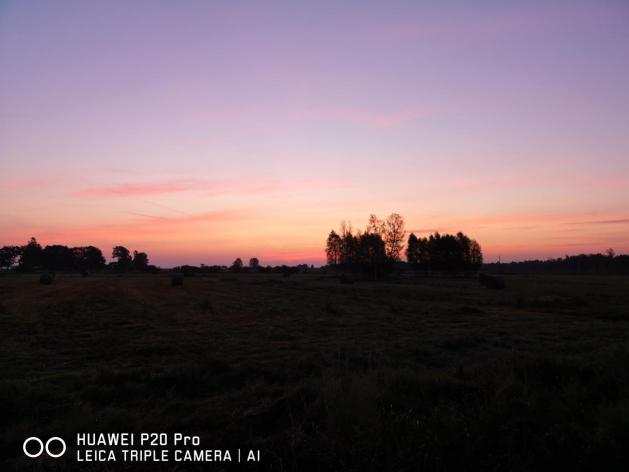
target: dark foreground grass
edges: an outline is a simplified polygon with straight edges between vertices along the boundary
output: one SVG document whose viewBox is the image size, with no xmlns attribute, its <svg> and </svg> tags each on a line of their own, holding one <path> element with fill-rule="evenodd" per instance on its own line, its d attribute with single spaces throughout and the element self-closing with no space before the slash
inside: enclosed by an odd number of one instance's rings
<svg viewBox="0 0 629 472">
<path fill-rule="evenodd" d="M 237 464 L 139 465 L 142 470 L 370 470 L 473 471 L 584 470 L 626 471 L 629 463 L 629 278 L 512 276 L 505 291 L 486 290 L 472 280 L 421 279 L 394 283 L 340 283 L 335 279 L 311 273 L 291 276 L 249 274 L 186 278 L 183 287 L 173 287 L 164 275 L 76 277 L 60 274 L 51 286 L 40 286 L 35 276 L 0 277 L 0 315 L 2 380 L 0 386 L 0 451 L 6 470 L 77 470 L 71 453 L 53 462 L 25 459 L 20 447 L 27 436 L 72 438 L 78 432 L 179 432 L 201 435 L 204 448 L 260 448 L 263 460 L 259 466 Z M 128 470 L 130 464 L 86 464 L 83 470 Z"/>
</svg>

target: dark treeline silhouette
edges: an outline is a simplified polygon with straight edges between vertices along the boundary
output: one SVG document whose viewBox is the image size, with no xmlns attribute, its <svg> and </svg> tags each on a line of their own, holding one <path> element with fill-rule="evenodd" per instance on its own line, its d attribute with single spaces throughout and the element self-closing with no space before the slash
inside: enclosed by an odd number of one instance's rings
<svg viewBox="0 0 629 472">
<path fill-rule="evenodd" d="M 244 265 L 241 258 L 237 258 L 231 266 L 219 265 L 208 265 L 202 264 L 199 266 L 185 265 L 174 267 L 173 271 L 182 273 L 187 277 L 198 275 L 202 275 L 227 272 L 242 273 L 270 273 L 281 274 L 285 276 L 289 276 L 295 273 L 302 273 L 315 270 L 314 265 L 300 264 L 293 266 L 283 265 L 271 266 L 269 265 L 265 266 L 261 265 L 258 259 L 254 257 L 250 259 L 248 267 Z"/>
<path fill-rule="evenodd" d="M 373 279 L 381 278 L 400 266 L 400 256 L 404 247 L 403 243 L 405 234 L 403 218 L 399 214 L 393 213 L 385 220 L 380 220 L 372 213 L 365 231 L 354 234 L 350 225 L 343 223 L 339 234 L 334 231 L 329 232 L 326 244 L 326 253 L 328 266 L 339 270 L 359 273 Z M 429 274 L 445 273 L 454 274 L 459 273 L 470 274 L 478 270 L 482 263 L 482 253 L 479 244 L 460 232 L 454 235 L 436 233 L 425 238 L 417 238 L 413 233 L 409 234 L 405 253 L 409 268 Z"/>
<path fill-rule="evenodd" d="M 585 254 L 570 256 L 566 255 L 564 258 L 560 258 L 544 260 L 529 260 L 520 262 L 500 263 L 494 263 L 484 264 L 483 269 L 493 273 L 510 274 L 537 274 L 541 273 L 558 274 L 575 274 L 592 275 L 596 274 L 623 275 L 629 275 L 629 255 L 616 255 L 613 250 L 609 249 L 605 254 Z"/>
<path fill-rule="evenodd" d="M 129 250 L 123 246 L 117 246 L 113 248 L 112 254 L 112 258 L 116 259 L 116 263 L 113 263 L 115 269 L 119 271 L 127 271 L 131 270 L 142 271 L 150 270 L 156 267 L 149 265 L 148 255 L 143 252 L 134 251 L 132 257 Z"/>
<path fill-rule="evenodd" d="M 400 253 L 403 247 L 404 227 L 404 220 L 400 215 L 393 213 L 385 220 L 379 220 L 375 215 L 371 215 L 365 232 L 358 231 L 355 235 L 350 225 L 342 222 L 340 235 L 333 230 L 329 233 L 326 244 L 326 254 L 328 266 L 333 268 L 356 273 L 360 273 L 369 278 L 378 279 L 390 272 L 395 263 L 400 260 Z"/>
<path fill-rule="evenodd" d="M 416 270 L 422 270 L 428 273 L 436 272 L 447 273 L 461 273 L 468 274 L 478 271 L 481 267 L 483 258 L 480 246 L 475 240 L 471 239 L 460 231 L 455 235 L 435 233 L 427 237 L 417 238 L 412 232 L 407 240 L 406 254 L 408 263 Z"/>
<path fill-rule="evenodd" d="M 24 246 L 5 246 L 0 249 L 0 269 L 12 269 L 23 272 L 27 272 L 36 270 L 63 271 L 77 270 L 82 272 L 97 271 L 107 267 L 106 261 L 101 250 L 93 246 L 75 247 L 70 247 L 63 245 L 48 245 L 43 248 L 33 236 Z M 111 268 L 120 271 L 144 271 L 154 269 L 149 263 L 148 255 L 143 252 L 134 251 L 132 256 L 129 250 L 122 246 L 116 246 L 112 252 L 112 257 L 117 261 L 110 263 Z"/>
</svg>

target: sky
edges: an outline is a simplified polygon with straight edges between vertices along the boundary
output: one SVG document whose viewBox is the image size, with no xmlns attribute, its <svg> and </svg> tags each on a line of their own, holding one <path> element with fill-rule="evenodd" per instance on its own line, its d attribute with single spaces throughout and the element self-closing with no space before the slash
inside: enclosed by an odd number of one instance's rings
<svg viewBox="0 0 629 472">
<path fill-rule="evenodd" d="M 394 211 L 405 217 L 406 229 L 424 237 L 430 232 L 464 232 L 481 244 L 487 262 L 545 258 L 615 249 L 616 253 L 629 253 L 629 3 L 625 0 L 557 1 L 288 1 L 284 2 L 194 1 L 13 2 L 0 0 L 0 244 L 23 244 L 33 235 L 43 244 L 96 245 L 109 257 L 114 244 L 149 253 L 150 262 L 165 266 L 184 264 L 228 264 L 236 258 L 259 257 L 261 264 L 324 263 L 325 238 L 345 220 L 362 230 L 372 212 L 383 218 Z"/>
</svg>

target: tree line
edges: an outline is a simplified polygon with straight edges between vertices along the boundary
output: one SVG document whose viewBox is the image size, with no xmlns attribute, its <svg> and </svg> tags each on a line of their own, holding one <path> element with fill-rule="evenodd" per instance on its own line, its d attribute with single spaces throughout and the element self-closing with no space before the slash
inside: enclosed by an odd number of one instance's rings
<svg viewBox="0 0 629 472">
<path fill-rule="evenodd" d="M 424 270 L 429 272 L 434 271 L 448 272 L 452 273 L 459 272 L 469 273 L 479 270 L 483 261 L 481 247 L 477 242 L 460 231 L 455 235 L 446 234 L 442 235 L 436 232 L 427 237 L 417 238 L 412 232 L 409 236 L 406 249 L 407 262 L 412 265 L 414 269 Z"/>
<path fill-rule="evenodd" d="M 350 225 L 343 222 L 341 225 L 340 234 L 333 230 L 329 233 L 326 243 L 326 257 L 328 266 L 332 268 L 360 272 L 373 279 L 378 279 L 390 272 L 401 259 L 405 236 L 404 219 L 398 213 L 393 213 L 383 221 L 375 215 L 370 215 L 366 229 L 355 233 Z M 460 272 L 468 274 L 478 270 L 482 264 L 482 253 L 479 243 L 460 232 L 455 235 L 435 233 L 427 237 L 419 238 L 412 233 L 408 237 L 405 253 L 407 263 L 415 270 L 423 270 L 428 273 L 439 272 L 455 273 Z"/>
<path fill-rule="evenodd" d="M 529 260 L 517 262 L 503 263 L 495 263 L 485 264 L 483 268 L 493 273 L 512 274 L 533 274 L 537 273 L 564 274 L 602 275 L 606 274 L 613 275 L 629 275 L 629 255 L 617 255 L 613 249 L 608 249 L 605 254 L 583 254 L 545 260 Z"/>
<path fill-rule="evenodd" d="M 154 272 L 160 270 L 156 266 L 149 264 L 149 258 L 146 252 L 132 251 L 123 246 L 115 246 L 112 250 L 111 257 L 113 261 L 107 264 L 102 251 L 95 246 L 71 247 L 63 245 L 48 245 L 43 248 L 33 236 L 24 246 L 5 246 L 0 248 L 0 269 L 27 272 L 38 270 L 57 271 L 71 271 L 75 270 L 83 272 L 99 271 L 106 268 L 119 272 L 144 271 Z M 258 257 L 251 257 L 246 265 L 240 257 L 235 259 L 231 266 L 202 264 L 198 266 L 185 265 L 173 267 L 172 271 L 184 273 L 187 277 L 197 274 L 215 273 L 228 271 L 235 272 L 280 273 L 286 276 L 299 272 L 304 272 L 315 269 L 313 265 L 301 264 L 294 266 L 262 266 Z"/>
<path fill-rule="evenodd" d="M 14 269 L 20 271 L 46 270 L 59 271 L 69 270 L 92 271 L 105 268 L 107 264 L 102 252 L 99 248 L 93 246 L 71 247 L 63 245 L 48 245 L 43 248 L 33 236 L 24 246 L 5 246 L 0 249 L 0 269 Z M 115 246 L 112 251 L 112 257 L 116 261 L 109 264 L 113 269 L 124 271 L 137 270 L 142 271 L 154 269 L 149 263 L 148 255 L 144 252 L 135 251 L 131 253 L 125 246 Z"/>
</svg>

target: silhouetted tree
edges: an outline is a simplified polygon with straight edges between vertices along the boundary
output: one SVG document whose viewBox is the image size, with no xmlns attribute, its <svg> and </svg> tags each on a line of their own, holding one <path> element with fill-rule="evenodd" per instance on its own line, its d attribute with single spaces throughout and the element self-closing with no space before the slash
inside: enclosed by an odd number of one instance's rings
<svg viewBox="0 0 629 472">
<path fill-rule="evenodd" d="M 233 263 L 231 267 L 231 270 L 235 272 L 239 272 L 242 268 L 243 267 L 243 263 L 241 258 L 237 258 Z"/>
<path fill-rule="evenodd" d="M 371 214 L 367 226 L 366 232 L 370 234 L 376 234 L 380 236 L 385 243 L 385 249 L 387 256 L 394 261 L 398 261 L 403 247 L 403 239 L 405 234 L 403 217 L 396 213 L 392 213 L 385 221 L 379 220 L 375 214 Z"/>
<path fill-rule="evenodd" d="M 407 240 L 406 253 L 407 262 L 415 267 L 418 263 L 418 239 L 412 232 Z"/>
<path fill-rule="evenodd" d="M 132 262 L 134 269 L 139 270 L 146 270 L 149 264 L 148 255 L 144 252 L 139 252 L 135 249 Z"/>
<path fill-rule="evenodd" d="M 76 247 L 72 249 L 77 267 L 83 270 L 96 270 L 104 267 L 106 262 L 100 249 L 93 246 L 88 246 L 84 247 Z"/>
<path fill-rule="evenodd" d="M 479 269 L 482 264 L 482 252 L 479 244 L 461 232 L 454 235 L 442 235 L 436 232 L 427 238 L 416 238 L 413 233 L 409 237 L 406 252 L 408 262 L 416 269 L 421 269 L 428 271 L 451 272 L 449 273 L 462 272 L 468 274 Z"/>
<path fill-rule="evenodd" d="M 329 235 L 326 244 L 326 253 L 327 261 L 328 265 L 336 265 L 341 262 L 342 248 L 342 241 L 340 236 L 336 232 L 332 230 Z"/>
<path fill-rule="evenodd" d="M 353 234 L 351 226 L 343 222 L 341 226 L 341 234 L 331 231 L 326 242 L 326 257 L 329 265 L 338 265 L 342 270 L 359 271 L 369 275 L 375 279 L 379 278 L 395 267 L 394 262 L 399 261 L 400 254 L 404 248 L 403 240 L 405 235 L 404 220 L 399 214 L 393 213 L 384 221 L 378 219 L 376 215 L 371 214 L 364 233 Z M 415 269 L 422 269 L 428 272 L 432 271 L 469 274 L 479 269 L 482 264 L 482 252 L 479 244 L 460 231 L 455 235 L 446 234 L 442 235 L 436 232 L 427 237 L 419 238 L 413 233 L 409 235 L 405 252 L 407 261 Z"/>
<path fill-rule="evenodd" d="M 416 266 L 425 270 L 430 270 L 430 255 L 429 242 L 427 238 L 418 238 L 415 248 Z"/>
<path fill-rule="evenodd" d="M 358 238 L 352 234 L 351 225 L 347 225 L 343 221 L 341 229 L 341 256 L 340 263 L 347 266 L 358 264 Z"/>
<path fill-rule="evenodd" d="M 0 249 L 0 268 L 5 269 L 11 269 L 15 264 L 19 256 L 20 256 L 21 250 L 18 246 L 5 246 Z"/>
<path fill-rule="evenodd" d="M 358 248 L 357 255 L 357 262 L 359 266 L 375 280 L 381 277 L 385 271 L 385 267 L 387 262 L 387 256 L 385 250 L 385 244 L 380 235 L 373 233 L 365 233 L 357 236 L 357 244 Z"/>
<path fill-rule="evenodd" d="M 469 250 L 469 264 L 472 270 L 478 270 L 481 268 L 483 261 L 483 257 L 481 248 L 478 242 L 474 240 L 471 240 Z"/>
<path fill-rule="evenodd" d="M 74 253 L 69 247 L 62 245 L 47 245 L 42 251 L 41 259 L 42 261 L 42 266 L 46 269 L 55 271 L 56 270 L 68 270 L 75 267 Z"/>
<path fill-rule="evenodd" d="M 254 257 L 251 257 L 249 261 L 249 267 L 253 269 L 258 269 L 260 264 L 258 258 Z"/>
<path fill-rule="evenodd" d="M 382 227 L 376 217 L 372 215 L 370 219 L 370 223 L 364 233 L 353 234 L 351 225 L 342 222 L 341 227 L 341 234 L 331 231 L 326 242 L 326 253 L 327 261 L 330 266 L 336 266 L 345 271 L 358 272 L 370 278 L 377 279 L 384 275 L 388 267 L 390 260 L 386 255 L 385 244 L 379 231 Z"/>
<path fill-rule="evenodd" d="M 385 232 L 385 222 L 377 218 L 376 214 L 371 214 L 369 218 L 367 227 L 366 232 L 368 233 L 380 235 L 384 240 Z"/>
<path fill-rule="evenodd" d="M 429 246 L 432 269 L 453 273 L 458 269 L 462 268 L 463 262 L 463 251 L 456 236 L 448 234 L 442 235 L 436 233 L 431 245 Z"/>
<path fill-rule="evenodd" d="M 130 252 L 126 247 L 122 246 L 117 246 L 113 248 L 112 254 L 112 258 L 117 259 L 116 265 L 119 270 L 125 270 L 129 268 L 132 262 L 132 258 L 131 257 Z"/>
<path fill-rule="evenodd" d="M 43 251 L 41 245 L 37 241 L 35 237 L 32 237 L 26 245 L 21 247 L 21 252 L 19 264 L 19 268 L 22 270 L 33 270 L 34 268 L 41 267 L 42 263 L 42 253 Z"/>
<path fill-rule="evenodd" d="M 401 252 L 403 247 L 403 241 L 405 233 L 403 217 L 396 213 L 392 213 L 387 219 L 385 223 L 384 237 L 383 238 L 385 243 L 386 253 L 388 257 L 395 261 L 399 261 Z"/>
</svg>

